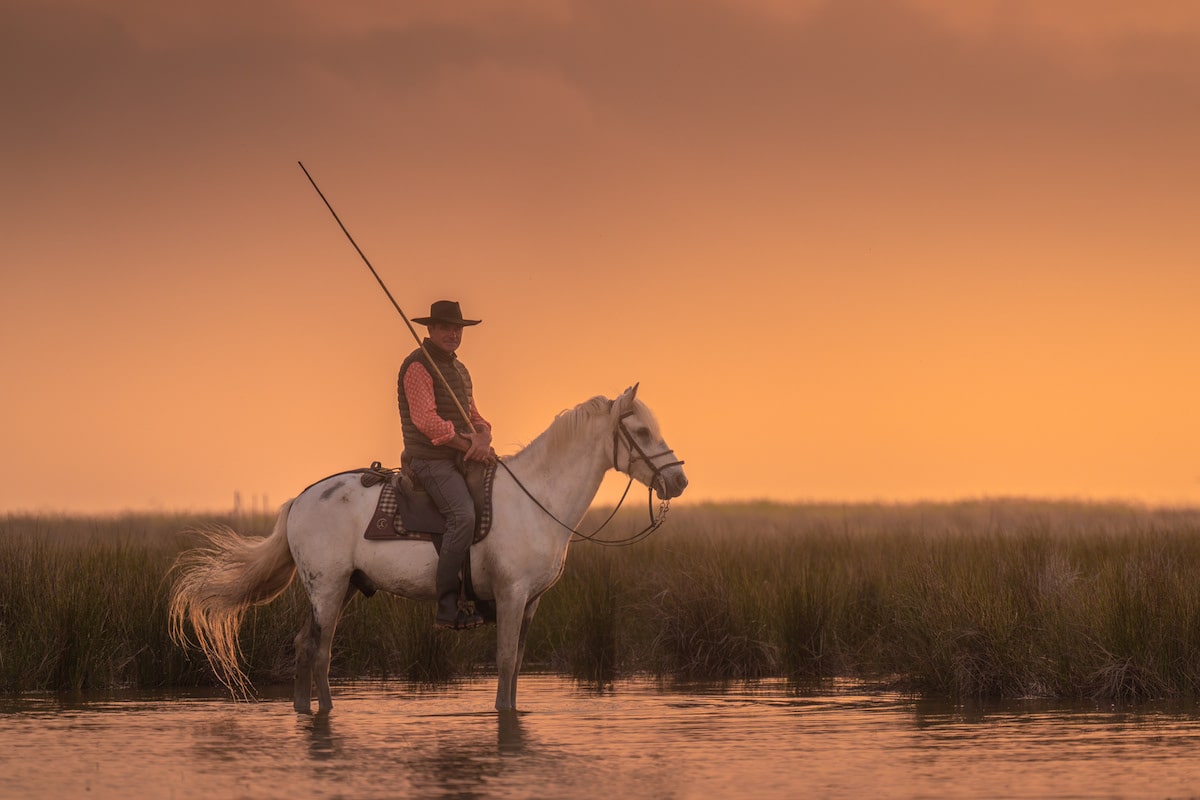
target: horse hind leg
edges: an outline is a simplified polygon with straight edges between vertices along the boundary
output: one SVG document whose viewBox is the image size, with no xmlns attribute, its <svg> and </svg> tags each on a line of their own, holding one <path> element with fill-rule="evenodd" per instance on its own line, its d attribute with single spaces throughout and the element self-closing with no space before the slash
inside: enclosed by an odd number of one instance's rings
<svg viewBox="0 0 1200 800">
<path fill-rule="evenodd" d="M 322 626 L 314 661 L 314 675 L 318 699 L 318 712 L 329 712 L 332 708 L 332 702 L 329 677 L 333 638 L 337 623 L 345 608 L 358 592 L 357 588 L 347 585 L 340 602 L 336 604 L 330 619 Z"/>
<path fill-rule="evenodd" d="M 332 709 L 332 700 L 329 682 L 329 673 L 333 636 L 342 611 L 359 590 L 351 585 L 343 590 L 340 600 L 331 592 L 326 592 L 324 598 L 313 599 L 309 618 L 295 640 L 296 652 L 296 674 L 294 692 L 294 708 L 299 713 L 310 713 L 312 688 L 315 682 L 319 713 L 325 713 Z"/>
<path fill-rule="evenodd" d="M 313 664 L 320 636 L 320 627 L 316 620 L 316 609 L 313 608 L 303 627 L 295 639 L 296 663 L 294 695 L 294 708 L 296 712 L 306 714 L 311 713 L 311 697 L 313 677 Z"/>
</svg>

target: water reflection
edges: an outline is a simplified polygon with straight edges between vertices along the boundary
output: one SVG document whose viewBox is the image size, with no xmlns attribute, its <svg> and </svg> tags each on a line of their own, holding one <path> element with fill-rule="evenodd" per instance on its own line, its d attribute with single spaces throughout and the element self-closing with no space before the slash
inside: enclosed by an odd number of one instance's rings
<svg viewBox="0 0 1200 800">
<path fill-rule="evenodd" d="M 783 684 L 665 689 L 655 682 L 620 682 L 599 694 L 555 677 L 535 676 L 526 681 L 526 711 L 500 714 L 489 710 L 495 687 L 490 679 L 434 690 L 392 685 L 353 684 L 340 687 L 332 715 L 295 715 L 286 696 L 249 704 L 208 697 L 106 697 L 97 703 L 21 698 L 0 706 L 0 797 L 86 796 L 107 799 L 142 795 L 199 798 L 238 796 L 262 798 L 525 797 L 535 794 L 558 797 L 860 797 L 1193 797 L 1200 788 L 1200 765 L 1192 756 L 1200 742 L 1200 715 L 1192 704 L 1163 704 L 1124 708 L 1092 704 L 1014 703 L 951 704 L 871 691 L 846 684 L 800 695 Z"/>
<path fill-rule="evenodd" d="M 309 716 L 301 716 L 298 724 L 302 728 L 307 728 L 309 736 L 309 754 L 314 759 L 320 761 L 333 759 L 341 755 L 342 749 L 339 742 L 333 734 L 333 723 L 330 714 L 320 714 Z"/>
<path fill-rule="evenodd" d="M 375 710 L 364 714 L 356 702 L 343 703 L 333 714 L 295 715 L 294 728 L 306 745 L 308 779 L 317 782 L 337 778 L 345 786 L 348 771 L 360 776 L 387 774 L 374 788 L 389 796 L 406 794 L 463 798 L 493 796 L 497 787 L 520 782 L 520 777 L 513 775 L 509 763 L 525 753 L 529 739 L 521 712 L 430 713 L 425 707 L 433 704 L 428 701 L 412 703 L 410 698 L 399 698 L 387 714 Z M 219 729 L 214 726 L 208 729 L 211 738 L 222 740 L 219 746 L 209 740 L 197 752 L 206 759 L 225 760 L 233 751 L 245 756 L 254 743 L 235 728 Z"/>
<path fill-rule="evenodd" d="M 503 711 L 498 713 L 498 748 L 501 753 L 510 754 L 518 754 L 524 749 L 525 739 L 520 713 L 515 711 Z"/>
</svg>

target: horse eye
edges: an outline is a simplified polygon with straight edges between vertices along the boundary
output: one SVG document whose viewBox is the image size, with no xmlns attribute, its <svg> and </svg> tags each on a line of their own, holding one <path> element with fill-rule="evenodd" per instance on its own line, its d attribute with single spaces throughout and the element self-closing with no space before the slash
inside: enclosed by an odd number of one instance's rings
<svg viewBox="0 0 1200 800">
<path fill-rule="evenodd" d="M 649 431 L 645 428 L 639 428 L 636 433 L 637 437 L 641 442 L 645 443 L 649 443 L 651 438 Z"/>
</svg>

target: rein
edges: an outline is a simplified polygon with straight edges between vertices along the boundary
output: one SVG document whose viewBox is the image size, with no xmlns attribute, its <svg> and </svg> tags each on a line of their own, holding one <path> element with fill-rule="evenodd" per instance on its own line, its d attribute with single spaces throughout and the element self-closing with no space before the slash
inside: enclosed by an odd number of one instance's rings
<svg viewBox="0 0 1200 800">
<path fill-rule="evenodd" d="M 659 514 L 655 516 L 653 500 L 653 484 L 661 478 L 661 471 L 666 468 L 683 464 L 681 459 L 657 466 L 652 459 L 675 454 L 672 449 L 652 456 L 648 455 L 636 442 L 624 424 L 624 419 L 636 412 L 628 411 L 621 415 L 613 431 L 613 467 L 629 476 L 629 481 L 617 505 L 603 523 L 590 534 L 583 533 L 562 521 L 545 507 L 539 499 L 534 496 L 502 459 L 497 459 L 523 492 L 549 517 L 580 540 L 604 546 L 627 546 L 641 542 L 662 525 L 669 510 L 669 499 L 660 501 Z M 631 474 L 633 466 L 637 460 L 645 460 L 653 473 L 648 490 L 648 504 L 649 524 L 639 532 L 624 538 L 604 540 L 595 538 L 612 520 L 623 504 L 634 480 Z M 617 467 L 619 438 L 623 434 L 630 454 L 627 469 L 622 471 Z M 635 449 L 638 455 L 636 460 L 633 456 Z"/>
</svg>

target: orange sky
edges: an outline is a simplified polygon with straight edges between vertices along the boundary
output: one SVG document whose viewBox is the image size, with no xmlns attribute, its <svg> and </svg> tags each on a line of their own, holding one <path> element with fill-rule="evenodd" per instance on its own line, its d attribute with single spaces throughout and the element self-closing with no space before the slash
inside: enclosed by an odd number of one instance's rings
<svg viewBox="0 0 1200 800">
<path fill-rule="evenodd" d="M 234 498 L 276 505 L 321 476 L 374 461 L 398 463 L 395 369 L 412 346 L 408 333 L 295 164 L 302 159 L 411 317 L 446 296 L 486 322 L 467 333 L 462 350 L 502 454 L 530 441 L 564 407 L 637 383 L 690 471 L 691 487 L 683 499 L 898 500 L 1019 495 L 1200 503 L 1197 187 L 1200 183 L 1200 7 L 1177 2 L 886 0 L 655 0 L 474 2 L 208 2 L 186 9 L 147 0 L 8 0 L 1 9 L 0 258 L 0 511 L 226 510 Z"/>
</svg>

